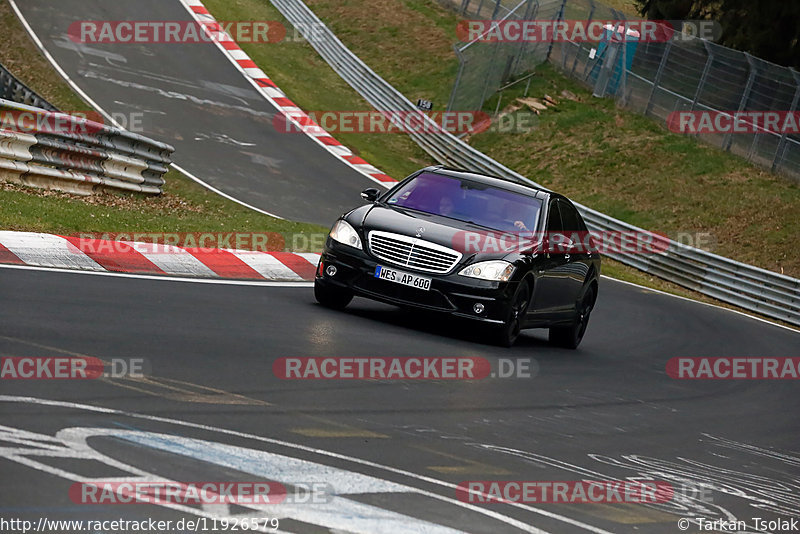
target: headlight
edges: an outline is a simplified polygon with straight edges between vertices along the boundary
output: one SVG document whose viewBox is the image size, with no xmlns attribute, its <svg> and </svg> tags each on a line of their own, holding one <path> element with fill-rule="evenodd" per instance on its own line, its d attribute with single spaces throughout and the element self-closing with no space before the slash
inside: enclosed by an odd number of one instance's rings
<svg viewBox="0 0 800 534">
<path fill-rule="evenodd" d="M 495 281 L 508 281 L 514 273 L 515 267 L 510 263 L 505 261 L 498 260 L 482 262 L 470 265 L 459 272 L 459 275 L 486 280 Z"/>
<path fill-rule="evenodd" d="M 329 234 L 332 239 L 343 244 L 356 248 L 362 249 L 361 241 L 356 231 L 350 224 L 343 220 L 338 220 L 333 226 Z"/>
</svg>

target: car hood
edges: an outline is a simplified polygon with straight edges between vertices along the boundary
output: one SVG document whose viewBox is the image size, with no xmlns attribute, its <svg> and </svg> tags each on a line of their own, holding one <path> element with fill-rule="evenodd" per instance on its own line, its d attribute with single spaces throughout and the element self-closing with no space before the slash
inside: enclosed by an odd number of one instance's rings
<svg viewBox="0 0 800 534">
<path fill-rule="evenodd" d="M 476 251 L 466 245 L 467 235 L 477 233 L 487 233 L 499 236 L 502 232 L 492 231 L 464 222 L 436 215 L 413 211 L 397 207 L 388 207 L 376 204 L 367 211 L 361 213 L 357 210 L 350 215 L 357 215 L 357 220 L 350 222 L 356 224 L 362 231 L 365 237 L 369 232 L 374 230 L 395 233 L 413 237 L 438 244 L 464 253 L 465 259 L 474 259 Z M 490 247 L 483 247 L 477 255 L 482 260 L 505 258 L 510 255 L 508 251 L 494 250 Z"/>
</svg>

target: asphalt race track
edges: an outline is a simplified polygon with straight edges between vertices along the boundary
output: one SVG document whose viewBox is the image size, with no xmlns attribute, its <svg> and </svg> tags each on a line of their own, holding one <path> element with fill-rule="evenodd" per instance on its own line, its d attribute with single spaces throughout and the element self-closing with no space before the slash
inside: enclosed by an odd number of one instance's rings
<svg viewBox="0 0 800 534">
<path fill-rule="evenodd" d="M 360 191 L 376 184 L 340 161 L 303 134 L 278 133 L 272 124 L 276 109 L 259 94 L 213 44 L 87 44 L 74 42 L 67 37 L 71 22 L 85 20 L 141 20 L 146 12 L 155 20 L 188 21 L 192 18 L 177 0 L 138 0 L 134 2 L 71 0 L 22 0 L 17 5 L 44 45 L 73 81 L 107 112 L 127 117 L 132 113 L 142 113 L 141 122 L 145 134 L 176 146 L 175 162 L 204 181 L 239 200 L 285 218 L 329 226 L 335 218 L 358 201 Z M 263 69 L 269 74 L 268 64 Z"/>
<path fill-rule="evenodd" d="M 0 356 L 86 355 L 104 359 L 145 358 L 151 377 L 141 380 L 111 378 L 85 381 L 4 381 L 0 406 L 4 433 L 27 431 L 51 437 L 65 428 L 107 429 L 113 435 L 90 438 L 92 448 L 128 465 L 174 480 L 247 480 L 248 466 L 230 467 L 231 451 L 220 450 L 201 458 L 163 448 L 163 440 L 136 442 L 113 434 L 133 431 L 199 440 L 297 458 L 342 471 L 325 476 L 334 489 L 361 475 L 456 500 L 454 485 L 467 480 L 605 480 L 672 475 L 677 499 L 665 505 L 630 504 L 477 505 L 504 520 L 411 491 L 353 490 L 353 501 L 401 515 L 407 532 L 501 532 L 521 532 L 508 518 L 551 532 L 676 532 L 679 517 L 773 517 L 762 505 L 769 500 L 796 511 L 799 459 L 796 453 L 800 399 L 796 382 L 676 381 L 664 372 L 667 359 L 682 355 L 781 356 L 797 353 L 798 334 L 739 315 L 607 280 L 585 342 L 577 352 L 550 348 L 538 332 L 526 333 L 513 350 L 484 346 L 458 322 L 448 325 L 440 335 L 417 316 L 392 307 L 357 299 L 345 313 L 332 312 L 315 304 L 310 288 L 221 285 L 7 269 L 0 273 Z M 284 356 L 377 356 L 483 356 L 495 364 L 498 358 L 534 359 L 537 372 L 530 378 L 465 381 L 288 381 L 274 377 L 271 363 Z M 50 459 L 44 463 L 61 471 L 21 464 L 5 449 L 1 478 L 15 483 L 2 487 L 2 516 L 63 518 L 154 517 L 178 520 L 187 513 L 149 505 L 77 506 L 69 498 L 70 483 L 87 476 L 115 476 L 82 459 Z M 280 522 L 282 532 L 329 532 L 309 526 L 331 519 L 312 505 L 299 505 Z M 119 410 L 126 414 L 99 413 L 72 406 L 44 406 L 28 397 Z M 390 532 L 394 529 L 372 530 L 353 518 L 352 528 L 335 532 Z M 204 425 L 213 430 L 151 420 L 148 416 Z M 2 435 L 4 447 L 23 442 Z M 392 472 L 354 459 L 390 467 Z M 42 446 L 42 437 L 24 447 Z"/>
<path fill-rule="evenodd" d="M 0 267 L 0 357 L 95 357 L 107 362 L 144 360 L 146 377 L 109 377 L 93 380 L 0 380 L 0 531 L 18 531 L 1 520 L 114 519 L 209 520 L 247 517 L 280 519 L 279 532 L 384 534 L 517 533 L 678 533 L 680 518 L 789 518 L 800 510 L 800 454 L 798 450 L 800 391 L 797 381 L 691 381 L 671 379 L 664 370 L 668 359 L 681 356 L 798 357 L 799 333 L 720 309 L 604 279 L 585 341 L 577 352 L 550 347 L 543 331 L 526 332 L 512 350 L 487 346 L 469 324 L 446 322 L 357 298 L 344 313 L 317 306 L 309 285 L 197 282 Z M 18 5 L 50 52 L 80 87 L 111 112 L 145 111 L 145 133 L 175 144 L 179 164 L 223 191 L 260 208 L 290 218 L 328 224 L 372 183 L 337 161 L 304 136 L 276 134 L 271 126 L 273 110 L 218 52 L 193 44 L 176 55 L 171 45 L 78 47 L 64 38 L 72 20 L 189 20 L 186 11 L 175 1 L 26 0 Z M 121 480 L 230 481 L 274 480 L 296 489 L 325 483 L 329 491 L 318 501 L 263 505 L 82 505 L 69 494 L 75 482 L 111 478 Z M 483 357 L 498 374 L 502 365 L 530 363 L 532 376 L 469 381 L 383 380 L 280 380 L 272 370 L 278 357 Z M 640 478 L 670 481 L 676 493 L 669 502 L 653 504 L 573 504 L 467 503 L 457 499 L 456 484 L 472 480 L 634 480 Z M 174 526 L 164 532 L 232 531 Z"/>
</svg>

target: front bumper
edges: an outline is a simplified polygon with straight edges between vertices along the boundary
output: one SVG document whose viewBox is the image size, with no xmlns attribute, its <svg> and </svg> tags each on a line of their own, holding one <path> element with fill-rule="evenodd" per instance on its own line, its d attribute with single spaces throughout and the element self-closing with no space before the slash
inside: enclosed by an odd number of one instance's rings
<svg viewBox="0 0 800 534">
<path fill-rule="evenodd" d="M 508 315 L 509 303 L 517 287 L 518 281 L 495 282 L 473 279 L 455 274 L 465 266 L 459 265 L 449 275 L 440 275 L 417 271 L 376 259 L 364 251 L 343 245 L 328 239 L 321 260 L 322 267 L 318 266 L 315 279 L 316 284 L 350 289 L 356 295 L 392 304 L 434 311 L 488 323 L 502 324 Z M 374 276 L 377 264 L 431 278 L 431 288 L 427 291 L 379 279 Z M 336 274 L 330 277 L 324 270 L 330 265 L 336 266 Z M 475 312 L 473 308 L 478 302 L 485 307 L 482 313 Z"/>
</svg>

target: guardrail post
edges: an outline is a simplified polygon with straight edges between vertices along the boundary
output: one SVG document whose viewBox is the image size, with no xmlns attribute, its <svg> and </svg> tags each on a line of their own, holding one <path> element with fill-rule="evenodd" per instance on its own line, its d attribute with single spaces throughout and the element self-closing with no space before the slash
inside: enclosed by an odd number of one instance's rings
<svg viewBox="0 0 800 534">
<path fill-rule="evenodd" d="M 673 41 L 671 38 L 666 45 L 655 77 L 653 81 L 653 85 L 649 96 L 648 101 L 644 114 L 649 116 L 653 102 L 655 93 L 660 83 L 669 54 L 673 45 Z"/>
<path fill-rule="evenodd" d="M 744 54 L 749 66 L 750 71 L 742 97 L 737 112 L 741 112 L 745 109 L 747 101 L 749 98 L 755 78 L 757 75 L 757 69 L 751 55 L 745 52 Z M 723 140 L 723 148 L 725 151 L 729 151 L 732 144 L 732 133 L 728 132 Z M 754 135 L 757 140 L 758 135 L 757 133 Z M 751 148 L 751 154 L 752 152 L 752 146 Z"/>
<path fill-rule="evenodd" d="M 778 144 L 771 168 L 773 172 L 781 165 L 785 156 L 786 146 L 788 133 L 784 131 L 781 136 L 780 140 Z M 797 86 L 793 99 L 790 111 L 792 113 L 796 112 L 798 108 L 798 104 L 800 101 L 800 75 L 793 67 L 788 67 L 794 79 Z"/>
</svg>

